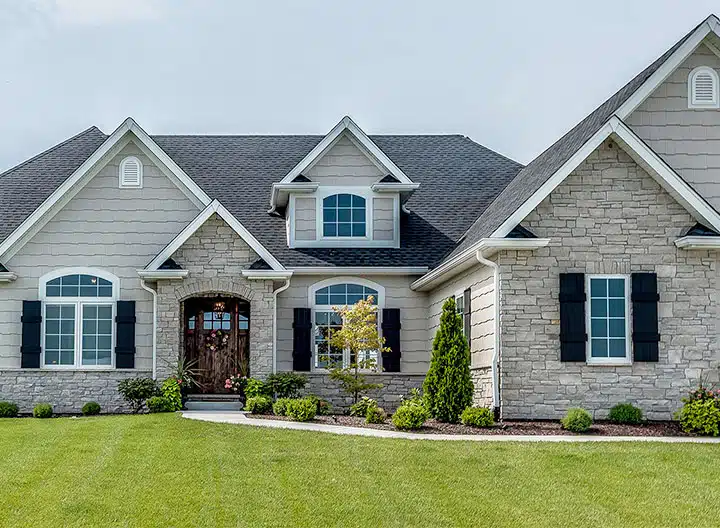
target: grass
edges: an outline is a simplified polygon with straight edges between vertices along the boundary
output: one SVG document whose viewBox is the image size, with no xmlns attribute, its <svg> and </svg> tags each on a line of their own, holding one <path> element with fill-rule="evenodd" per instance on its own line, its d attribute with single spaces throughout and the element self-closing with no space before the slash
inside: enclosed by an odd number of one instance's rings
<svg viewBox="0 0 720 528">
<path fill-rule="evenodd" d="M 373 526 L 507 526 L 610 526 L 716 526 L 720 512 L 720 445 L 624 443 L 537 444 L 415 441 L 339 436 L 299 431 L 274 430 L 185 420 L 174 414 L 50 419 L 0 419 L 0 526 L 74 526 L 251 526 Z"/>
</svg>

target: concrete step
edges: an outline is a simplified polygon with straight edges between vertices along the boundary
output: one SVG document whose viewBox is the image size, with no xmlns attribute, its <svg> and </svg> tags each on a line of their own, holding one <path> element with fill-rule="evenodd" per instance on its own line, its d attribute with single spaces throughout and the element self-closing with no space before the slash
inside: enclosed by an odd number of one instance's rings
<svg viewBox="0 0 720 528">
<path fill-rule="evenodd" d="M 191 394 L 187 396 L 187 401 L 240 401 L 241 397 L 236 394 Z"/>
<path fill-rule="evenodd" d="M 186 410 L 199 411 L 241 411 L 244 405 L 239 401 L 228 400 L 224 401 L 193 400 L 192 400 L 188 400 L 185 405 Z"/>
</svg>

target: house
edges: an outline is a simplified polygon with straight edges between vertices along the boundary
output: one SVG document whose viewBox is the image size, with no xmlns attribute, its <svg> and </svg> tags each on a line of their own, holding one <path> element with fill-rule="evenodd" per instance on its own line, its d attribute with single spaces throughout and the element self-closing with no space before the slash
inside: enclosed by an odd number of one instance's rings
<svg viewBox="0 0 720 528">
<path fill-rule="evenodd" d="M 130 118 L 109 136 L 93 127 L 0 175 L 0 400 L 16 400 L 25 411 L 39 401 L 49 401 L 61 412 L 76 412 L 85 401 L 96 400 L 108 411 L 124 409 L 115 387 L 120 379 L 141 376 L 168 377 L 182 355 L 202 365 L 201 393 L 223 392 L 225 378 L 239 370 L 259 377 L 290 370 L 308 374 L 310 391 L 344 405 L 348 403 L 327 376 L 328 362 L 349 363 L 349 353 L 328 346 L 328 333 L 343 323 L 331 309 L 372 294 L 378 307 L 380 328 L 391 351 L 375 355 L 382 371 L 370 376 L 384 384 L 377 397 L 389 408 L 423 380 L 443 302 L 454 295 L 469 342 L 476 403 L 499 408 L 504 418 L 559 418 L 569 407 L 582 406 L 602 418 L 615 403 L 629 401 L 641 407 L 650 418 L 669 419 L 686 391 L 703 377 L 718 381 L 720 213 L 720 19 L 711 15 L 526 167 L 459 135 L 369 136 L 346 116 L 326 136 L 150 136 Z"/>
</svg>

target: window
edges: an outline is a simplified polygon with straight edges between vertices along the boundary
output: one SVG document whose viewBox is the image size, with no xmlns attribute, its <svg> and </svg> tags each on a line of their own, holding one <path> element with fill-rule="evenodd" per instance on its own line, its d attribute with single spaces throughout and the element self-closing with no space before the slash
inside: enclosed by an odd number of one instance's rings
<svg viewBox="0 0 720 528">
<path fill-rule="evenodd" d="M 456 314 L 461 318 L 463 329 L 463 333 L 467 338 L 469 335 L 469 328 L 466 327 L 466 321 L 464 315 L 465 307 L 464 296 L 464 292 L 460 292 L 455 295 L 456 310 Z"/>
<path fill-rule="evenodd" d="M 349 194 L 334 194 L 323 199 L 323 220 L 322 229 L 323 237 L 366 237 L 366 199 L 360 196 Z"/>
<path fill-rule="evenodd" d="M 138 188 L 142 187 L 143 167 L 140 161 L 134 155 L 123 159 L 120 165 L 119 176 L 120 187 Z"/>
<path fill-rule="evenodd" d="M 114 318 L 117 278 L 103 273 L 104 277 L 99 276 L 96 271 L 73 273 L 51 273 L 40 280 L 40 297 L 44 302 L 43 331 L 43 367 L 109 367 L 113 366 Z"/>
<path fill-rule="evenodd" d="M 590 276 L 588 280 L 590 293 L 588 314 L 590 322 L 589 327 L 590 332 L 589 337 L 590 353 L 588 359 L 588 363 L 609 363 L 613 364 L 630 362 L 629 344 L 628 313 L 628 281 L 626 276 Z"/>
<path fill-rule="evenodd" d="M 352 305 L 362 299 L 373 297 L 373 304 L 380 308 L 384 292 L 381 286 L 356 278 L 357 283 L 347 282 L 326 285 L 326 280 L 310 288 L 310 303 L 313 308 L 314 354 L 313 366 L 317 369 L 332 368 L 336 366 L 342 366 L 346 367 L 355 362 L 349 350 L 343 350 L 330 345 L 330 337 L 333 332 L 342 328 L 342 317 L 334 311 L 333 307 L 347 306 Z M 362 361 L 371 360 L 377 364 L 379 360 L 377 350 L 370 350 L 358 359 Z"/>
<path fill-rule="evenodd" d="M 720 107 L 720 98 L 718 94 L 718 76 L 715 70 L 709 67 L 701 66 L 691 71 L 688 78 L 688 104 L 689 108 L 716 108 Z"/>
</svg>

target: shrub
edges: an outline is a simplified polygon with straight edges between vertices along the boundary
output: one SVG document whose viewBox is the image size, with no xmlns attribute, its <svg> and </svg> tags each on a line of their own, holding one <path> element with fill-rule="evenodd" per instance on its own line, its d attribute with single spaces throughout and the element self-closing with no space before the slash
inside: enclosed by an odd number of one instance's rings
<svg viewBox="0 0 720 528">
<path fill-rule="evenodd" d="M 287 408 L 287 416 L 291 417 L 294 421 L 305 422 L 312 420 L 316 416 L 317 406 L 313 400 L 308 398 L 303 398 L 299 399 L 294 399 L 289 401 Z"/>
<path fill-rule="evenodd" d="M 118 390 L 122 396 L 129 404 L 133 413 L 137 413 L 141 411 L 147 399 L 160 394 L 155 380 L 148 378 L 129 378 L 123 380 L 118 383 Z"/>
<path fill-rule="evenodd" d="M 250 399 L 262 396 L 268 397 L 273 396 L 269 389 L 269 387 L 266 383 L 261 380 L 254 378 L 248 379 L 244 390 L 246 398 Z"/>
<path fill-rule="evenodd" d="M 182 398 L 181 383 L 179 379 L 175 377 L 170 377 L 163 382 L 161 389 L 162 396 L 165 398 L 169 411 L 177 411 L 182 409 Z"/>
<path fill-rule="evenodd" d="M 272 405 L 273 414 L 280 416 L 287 416 L 287 410 L 288 406 L 292 399 L 288 398 L 280 398 Z"/>
<path fill-rule="evenodd" d="M 292 372 L 278 373 L 269 375 L 266 383 L 271 394 L 275 394 L 277 398 L 297 398 L 300 392 L 306 385 L 308 381 L 307 376 Z"/>
<path fill-rule="evenodd" d="M 33 410 L 33 416 L 36 418 L 48 418 L 52 417 L 53 413 L 53 409 L 51 405 L 47 403 L 40 403 L 35 406 Z"/>
<path fill-rule="evenodd" d="M 687 401 L 682 408 L 676 415 L 680 422 L 682 430 L 688 433 L 692 433 L 716 436 L 720 435 L 720 408 L 716 399 L 696 399 Z"/>
<path fill-rule="evenodd" d="M 15 403 L 4 401 L 0 401 L 0 418 L 12 418 L 17 416 L 19 411 L 18 407 Z"/>
<path fill-rule="evenodd" d="M 350 416 L 363 417 L 367 417 L 368 409 L 374 407 L 378 407 L 378 403 L 374 399 L 364 396 L 356 403 L 350 406 Z"/>
<path fill-rule="evenodd" d="M 96 402 L 92 401 L 84 404 L 82 408 L 82 414 L 86 416 L 96 415 L 100 414 L 101 410 L 101 406 Z"/>
<path fill-rule="evenodd" d="M 593 422 L 591 415 L 585 410 L 581 408 L 570 408 L 566 415 L 561 421 L 562 427 L 569 431 L 578 433 L 587 432 L 590 428 Z"/>
<path fill-rule="evenodd" d="M 430 366 L 423 385 L 423 389 L 427 402 L 428 409 L 433 417 L 443 422 L 456 423 L 464 409 L 472 404 L 473 387 L 470 371 L 470 353 L 467 339 L 464 334 L 462 317 L 456 313 L 455 299 L 451 297 L 443 304 L 440 326 L 434 338 Z"/>
<path fill-rule="evenodd" d="M 163 396 L 153 396 L 147 400 L 147 406 L 150 413 L 157 413 L 170 412 L 174 411 L 174 404 L 165 397 Z"/>
<path fill-rule="evenodd" d="M 402 430 L 413 430 L 420 429 L 429 417 L 429 413 L 425 406 L 416 402 L 406 401 L 395 412 L 392 417 L 392 422 L 395 427 Z"/>
<path fill-rule="evenodd" d="M 249 397 L 246 402 L 246 410 L 253 414 L 267 414 L 271 412 L 273 407 L 273 402 L 269 397 L 260 395 L 260 396 Z"/>
<path fill-rule="evenodd" d="M 316 405 L 316 414 L 322 416 L 330 414 L 332 409 L 332 405 L 326 400 L 320 398 L 314 395 L 309 395 L 304 397 L 313 401 Z"/>
<path fill-rule="evenodd" d="M 463 412 L 461 416 L 461 422 L 465 425 L 475 427 L 490 427 L 494 425 L 494 415 L 492 409 L 481 407 L 468 407 Z"/>
<path fill-rule="evenodd" d="M 377 424 L 384 423 L 387 417 L 384 409 L 376 405 L 368 407 L 365 418 L 366 418 L 366 423 L 373 424 Z"/>
<path fill-rule="evenodd" d="M 620 403 L 611 408 L 608 417 L 610 421 L 621 424 L 640 424 L 643 419 L 643 414 L 641 409 L 629 403 Z"/>
</svg>

